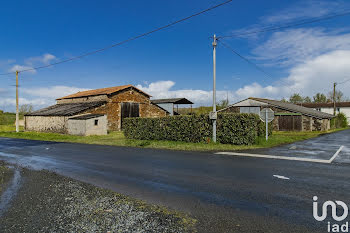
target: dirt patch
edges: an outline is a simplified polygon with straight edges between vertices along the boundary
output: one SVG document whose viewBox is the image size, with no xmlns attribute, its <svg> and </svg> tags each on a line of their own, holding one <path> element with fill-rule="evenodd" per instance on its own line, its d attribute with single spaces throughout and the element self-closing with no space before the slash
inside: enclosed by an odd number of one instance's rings
<svg viewBox="0 0 350 233">
<path fill-rule="evenodd" d="M 16 196 L 12 201 L 11 206 L 5 214 L 0 219 L 0 232 L 108 232 L 194 232 L 195 220 L 179 213 L 145 203 L 111 191 L 103 189 L 49 172 L 45 171 L 34 171 L 26 169 L 21 169 L 22 180 L 22 184 Z"/>
</svg>

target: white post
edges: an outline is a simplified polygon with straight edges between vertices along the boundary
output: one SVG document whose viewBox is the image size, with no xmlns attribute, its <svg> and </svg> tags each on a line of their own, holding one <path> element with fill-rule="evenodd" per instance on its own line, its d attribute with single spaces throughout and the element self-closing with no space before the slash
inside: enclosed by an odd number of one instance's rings
<svg viewBox="0 0 350 233">
<path fill-rule="evenodd" d="M 268 111 L 266 111 L 265 114 L 266 120 L 265 118 L 266 128 L 266 141 L 268 141 Z"/>
<path fill-rule="evenodd" d="M 20 72 L 16 71 L 16 132 L 19 132 L 19 104 L 18 89 L 18 73 Z"/>
<path fill-rule="evenodd" d="M 216 50 L 217 42 L 216 35 L 214 35 L 214 39 L 212 44 L 213 46 L 213 112 L 215 115 L 216 109 Z M 215 144 L 216 140 L 216 119 L 213 119 L 213 141 Z"/>
</svg>

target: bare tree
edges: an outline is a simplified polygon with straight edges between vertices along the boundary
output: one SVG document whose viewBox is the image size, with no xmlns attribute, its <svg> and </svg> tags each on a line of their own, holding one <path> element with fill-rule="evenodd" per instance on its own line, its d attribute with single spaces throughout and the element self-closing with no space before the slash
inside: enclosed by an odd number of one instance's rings
<svg viewBox="0 0 350 233">
<path fill-rule="evenodd" d="M 25 105 L 21 105 L 19 111 L 20 114 L 23 115 L 33 112 L 33 108 L 34 109 L 32 105 L 30 104 L 23 104 Z"/>
<path fill-rule="evenodd" d="M 335 102 L 341 102 L 345 101 L 346 98 L 345 98 L 343 93 L 341 91 L 337 91 L 336 89 L 335 94 Z M 332 91 L 328 93 L 328 98 L 332 101 L 330 102 L 334 102 L 333 97 L 333 93 Z"/>
</svg>

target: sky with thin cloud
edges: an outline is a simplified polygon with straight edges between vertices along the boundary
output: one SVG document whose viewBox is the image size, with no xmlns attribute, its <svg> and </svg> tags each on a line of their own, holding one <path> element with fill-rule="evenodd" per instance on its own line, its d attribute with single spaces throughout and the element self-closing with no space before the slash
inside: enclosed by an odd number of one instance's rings
<svg viewBox="0 0 350 233">
<path fill-rule="evenodd" d="M 196 106 L 212 105 L 212 50 L 210 38 L 215 32 L 218 36 L 249 32 L 276 25 L 281 25 L 340 12 L 350 8 L 348 1 L 318 1 L 314 0 L 286 1 L 258 1 L 236 1 L 193 19 L 152 35 L 83 59 L 45 69 L 20 73 L 20 104 L 32 104 L 37 109 L 53 104 L 56 98 L 84 90 L 129 84 L 134 85 L 157 98 L 185 97 L 194 102 Z M 7 1 L 0 11 L 0 19 L 3 24 L 0 40 L 0 73 L 12 72 L 57 62 L 134 36 L 206 8 L 221 1 L 216 0 L 176 1 L 131 1 L 62 1 L 58 2 L 44 1 Z M 250 34 L 233 38 L 225 38 L 225 43 L 266 71 L 267 75 L 258 70 L 219 44 L 217 50 L 217 97 L 219 101 L 228 98 L 231 104 L 251 96 L 278 99 L 287 98 L 294 93 L 312 97 L 318 92 L 327 93 L 331 90 L 333 82 L 341 82 L 350 78 L 350 15 L 324 21 L 265 33 Z M 2 84 L 0 88 L 0 109 L 7 111 L 14 111 L 15 101 L 14 75 L 2 76 Z M 350 81 L 338 86 L 345 96 L 350 97 Z M 13 11 L 17 16 L 13 18 Z"/>
</svg>

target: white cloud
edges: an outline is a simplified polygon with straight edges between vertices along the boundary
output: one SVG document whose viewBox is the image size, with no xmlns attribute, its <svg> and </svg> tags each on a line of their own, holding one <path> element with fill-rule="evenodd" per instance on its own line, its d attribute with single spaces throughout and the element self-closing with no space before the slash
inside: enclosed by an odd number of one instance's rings
<svg viewBox="0 0 350 233">
<path fill-rule="evenodd" d="M 11 66 L 13 67 L 9 69 L 9 72 L 13 72 L 26 70 L 30 69 L 29 70 L 29 71 L 27 72 L 34 74 L 36 73 L 36 70 L 30 70 L 31 69 L 33 69 L 33 67 L 29 66 L 15 65 L 13 66 Z"/>
<path fill-rule="evenodd" d="M 25 65 L 21 65 L 17 64 L 13 65 L 9 70 L 9 72 L 13 72 L 27 70 L 29 69 L 30 71 L 27 72 L 34 74 L 36 73 L 36 70 L 31 70 L 35 66 L 39 64 L 43 64 L 46 65 L 51 63 L 49 62 L 56 60 L 56 56 L 55 56 L 51 54 L 47 53 L 37 57 L 31 57 L 24 60 Z M 14 62 L 13 60 L 7 60 L 11 62 L 7 62 L 6 64 L 10 64 Z"/>
<path fill-rule="evenodd" d="M 262 17 L 262 21 L 267 24 L 268 23 L 279 23 L 288 22 L 294 20 L 298 20 L 308 18 L 312 18 L 319 17 L 330 14 L 330 13 L 339 12 L 339 9 L 343 9 L 348 5 L 343 1 L 339 1 L 335 0 L 331 1 L 324 1 L 304 0 L 283 9 L 277 13 Z"/>
<path fill-rule="evenodd" d="M 22 92 L 26 94 L 31 96 L 35 96 L 40 97 L 53 99 L 53 100 L 58 98 L 81 91 L 85 91 L 90 89 L 74 87 L 64 86 L 50 86 L 52 87 L 47 87 L 29 88 L 25 88 L 21 89 Z"/>
<path fill-rule="evenodd" d="M 330 32 L 326 32 L 325 29 L 319 28 L 302 28 L 300 29 L 294 29 L 273 33 L 271 37 L 265 42 L 257 47 L 252 51 L 256 58 L 273 65 L 296 65 L 294 64 L 305 62 L 318 56 L 335 50 L 339 50 L 350 49 L 350 33 Z"/>
<path fill-rule="evenodd" d="M 26 104 L 30 104 L 36 107 L 45 106 L 52 104 L 52 101 L 44 99 L 33 99 L 23 98 L 19 98 L 19 104 L 21 105 Z M 12 110 L 14 110 L 14 107 L 16 103 L 16 99 L 14 98 L 1 98 L 0 101 L 0 106 L 3 107 L 12 107 Z"/>
<path fill-rule="evenodd" d="M 56 59 L 56 56 L 52 55 L 53 54 L 46 53 L 41 56 L 33 57 L 31 57 L 25 60 L 25 63 L 29 65 L 32 65 L 36 63 L 47 64 L 48 64 L 52 61 Z"/>
<path fill-rule="evenodd" d="M 274 13 L 260 17 L 260 21 L 258 23 L 245 27 L 238 29 L 233 30 L 229 33 L 234 35 L 239 34 L 244 34 L 242 35 L 238 36 L 242 38 L 257 39 L 265 32 L 257 33 L 252 33 L 260 30 L 278 26 L 287 25 L 293 22 L 304 22 L 305 20 L 312 19 L 328 15 L 333 15 L 331 14 L 343 11 L 340 9 L 345 9 L 349 7 L 349 3 L 344 1 L 339 0 L 327 1 L 306 0 L 302 0 L 298 2 L 294 1 L 293 4 Z"/>
<path fill-rule="evenodd" d="M 271 85 L 263 86 L 257 83 L 253 83 L 238 89 L 229 91 L 221 90 L 217 90 L 217 100 L 219 101 L 227 98 L 227 94 L 231 103 L 250 97 L 257 97 L 277 99 L 287 98 L 294 93 L 299 93 L 303 96 L 313 96 L 318 92 L 327 93 L 332 90 L 333 81 L 339 83 L 350 78 L 350 50 L 337 50 L 324 54 L 320 55 L 301 64 L 295 66 L 289 70 L 289 75 L 285 78 L 278 81 Z M 170 81 L 160 81 L 151 83 L 147 86 L 137 85 L 137 87 L 152 95 L 155 98 L 169 98 L 184 97 L 194 102 L 196 106 L 204 105 L 208 106 L 212 104 L 212 91 L 201 90 L 197 89 L 187 89 L 173 90 L 176 82 Z M 350 93 L 346 91 L 350 89 L 350 81 L 338 86 L 339 90 L 343 91 L 346 97 L 350 97 Z"/>
<path fill-rule="evenodd" d="M 25 88 L 20 88 L 20 96 L 19 101 L 20 105 L 25 104 L 30 104 L 34 106 L 34 109 L 40 109 L 40 108 L 55 104 L 55 99 L 71 94 L 75 93 L 79 91 L 84 91 L 89 89 L 83 88 L 72 87 L 66 86 L 53 86 L 49 87 Z M 15 111 L 15 106 L 16 102 L 14 97 L 8 97 L 8 92 L 6 91 L 2 92 L 0 88 L 0 110 L 5 108 L 9 111 Z"/>
<path fill-rule="evenodd" d="M 237 97 L 243 97 L 254 96 L 280 99 L 283 97 L 288 97 L 294 93 L 299 93 L 304 96 L 312 96 L 318 92 L 327 93 L 332 90 L 332 86 L 335 81 L 339 83 L 349 78 L 350 78 L 350 50 L 336 50 L 309 60 L 290 69 L 288 77 L 281 80 L 272 86 L 263 87 L 255 83 L 241 88 L 235 92 Z M 350 90 L 350 81 L 339 86 L 338 88 L 344 92 L 345 96 L 349 97 L 349 93 L 345 91 Z"/>
<path fill-rule="evenodd" d="M 171 81 L 159 81 L 151 83 L 147 86 L 137 85 L 136 87 L 142 90 L 151 95 L 153 99 L 162 98 L 186 98 L 195 103 L 196 106 L 205 105 L 211 105 L 213 96 L 212 91 L 201 90 L 197 89 L 190 89 L 174 90 L 170 90 L 175 86 L 175 82 Z M 223 99 L 226 99 L 228 94 L 229 99 L 233 99 L 233 93 L 227 91 L 217 90 L 217 100 L 219 101 Z"/>
</svg>

